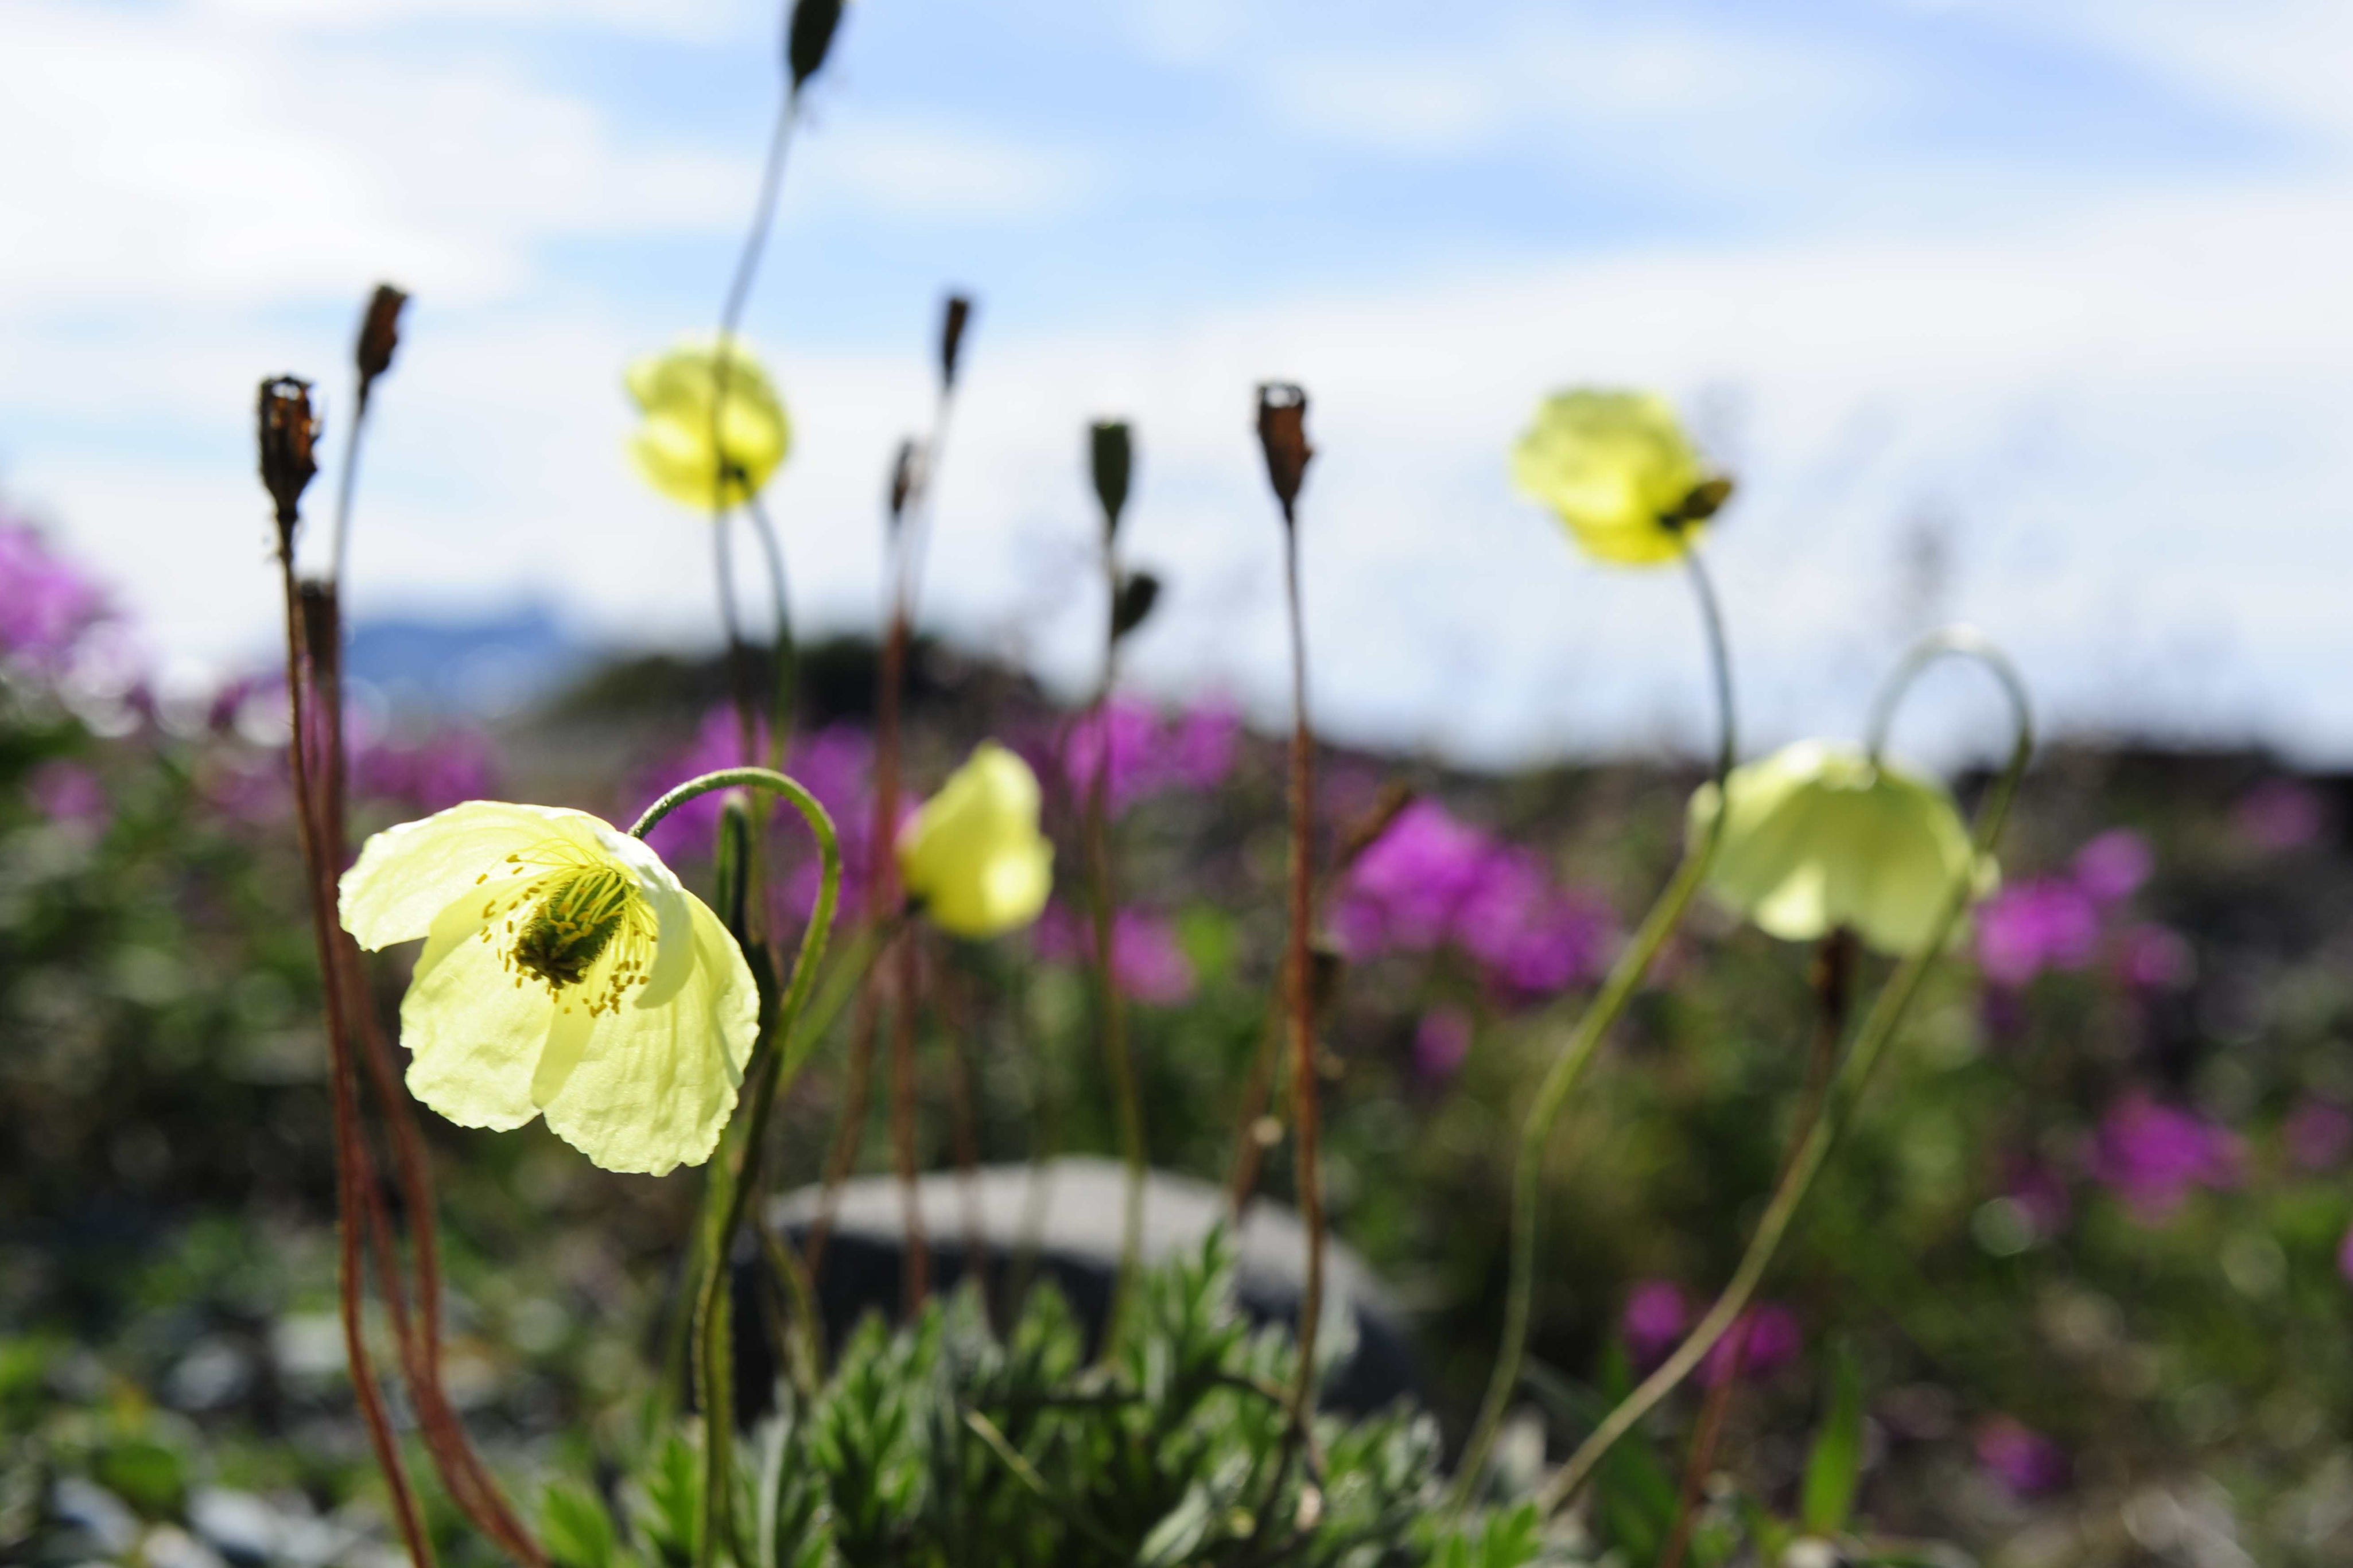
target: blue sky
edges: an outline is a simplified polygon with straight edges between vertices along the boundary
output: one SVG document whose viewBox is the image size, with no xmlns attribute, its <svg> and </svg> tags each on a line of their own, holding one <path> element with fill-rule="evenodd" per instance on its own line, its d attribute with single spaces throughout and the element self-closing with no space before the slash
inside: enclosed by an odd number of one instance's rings
<svg viewBox="0 0 2353 1568">
<path fill-rule="evenodd" d="M 877 597 L 877 494 L 891 446 L 923 416 L 930 323 L 945 284 L 979 294 L 971 384 L 943 485 L 929 615 L 1073 688 L 1086 677 L 1088 516 L 1076 452 L 1088 416 L 1131 415 L 1144 451 L 1131 547 L 1172 581 L 1166 616 L 1137 645 L 1139 681 L 1277 701 L 1276 542 L 1247 435 L 1250 383 L 1281 374 L 1310 384 L 1320 447 L 1306 524 L 1319 703 L 1337 731 L 1497 759 L 1689 737 L 1702 708 L 1690 616 L 1673 580 L 1587 568 L 1505 484 L 1502 456 L 1541 392 L 1582 381 L 1656 384 L 1679 399 L 1744 486 L 1715 543 L 1758 740 L 1852 725 L 1875 669 L 1932 616 L 1972 617 L 2014 646 L 2058 721 L 2271 742 L 2353 759 L 2343 594 L 2353 562 L 2353 309 L 2347 304 L 2353 13 L 2322 0 L 1892 0 L 1654 5 L 859 0 L 796 145 L 781 226 L 748 326 L 784 379 L 799 441 L 776 492 L 805 620 L 862 625 Z M 165 662 L 191 680 L 268 646 L 272 606 L 246 431 L 253 379 L 283 367 L 322 374 L 335 415 L 355 303 L 380 275 L 417 292 L 411 333 L 372 437 L 356 567 L 361 606 L 466 610 L 536 598 L 615 640 L 686 643 L 712 637 L 703 525 L 641 491 L 621 463 L 623 361 L 711 322 L 777 92 L 775 10 L 731 0 L 20 0 L 0 13 L 0 144 L 41 151 L 0 167 L 0 489 L 116 577 Z M 1921 731 L 1930 749 L 1981 736 L 1973 699 Z"/>
</svg>

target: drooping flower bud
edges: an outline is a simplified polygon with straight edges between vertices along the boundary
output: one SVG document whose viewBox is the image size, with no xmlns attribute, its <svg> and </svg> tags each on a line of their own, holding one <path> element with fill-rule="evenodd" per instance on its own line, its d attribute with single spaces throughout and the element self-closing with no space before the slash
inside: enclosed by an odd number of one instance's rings
<svg viewBox="0 0 2353 1568">
<path fill-rule="evenodd" d="M 258 399 L 258 438 L 259 475 L 273 500 L 281 551 L 290 552 L 299 516 L 300 497 L 317 471 L 314 448 L 321 426 L 309 401 L 311 384 L 290 374 L 261 381 Z"/>
<path fill-rule="evenodd" d="M 786 57 L 792 89 L 797 92 L 825 63 L 843 13 L 842 0 L 796 0 L 787 28 Z"/>
<path fill-rule="evenodd" d="M 1307 439 L 1304 426 L 1308 395 L 1294 383 L 1263 383 L 1258 388 L 1257 430 L 1262 446 L 1270 483 L 1283 510 L 1286 523 L 1293 521 L 1296 500 L 1314 450 Z"/>
<path fill-rule="evenodd" d="M 974 306 L 970 298 L 961 293 L 950 293 L 944 303 L 940 339 L 940 361 L 943 388 L 954 388 L 957 377 L 962 342 Z"/>
<path fill-rule="evenodd" d="M 1850 746 L 1808 740 L 1733 770 L 1721 791 L 1711 782 L 1691 798 L 1688 831 L 1694 843 L 1706 835 L 1719 810 L 1729 810 L 1708 883 L 1716 896 L 1769 934 L 1788 941 L 1812 941 L 1846 927 L 1880 952 L 1903 956 L 1922 951 L 1936 929 L 1943 909 L 1957 890 L 1972 899 L 1990 891 L 1999 876 L 1992 859 L 1978 855 L 1950 796 L 1940 784 Z"/>
<path fill-rule="evenodd" d="M 1133 463 L 1133 445 L 1131 428 L 1125 421 L 1096 421 L 1090 428 L 1090 461 L 1092 483 L 1103 510 L 1106 538 L 1115 536 L 1129 493 Z"/>
<path fill-rule="evenodd" d="M 365 310 L 355 347 L 355 362 L 359 374 L 358 399 L 364 404 L 374 380 L 389 370 L 399 342 L 399 319 L 410 295 L 387 282 L 378 284 Z"/>
</svg>

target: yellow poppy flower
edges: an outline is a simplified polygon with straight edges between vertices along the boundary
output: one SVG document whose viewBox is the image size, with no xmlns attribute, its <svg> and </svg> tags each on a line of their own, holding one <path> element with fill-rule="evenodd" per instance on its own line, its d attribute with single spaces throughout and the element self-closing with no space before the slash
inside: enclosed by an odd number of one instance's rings
<svg viewBox="0 0 2353 1568">
<path fill-rule="evenodd" d="M 1613 564 L 1649 565 L 1678 558 L 1730 494 L 1729 480 L 1709 474 L 1666 400 L 1651 393 L 1582 389 L 1553 395 L 1539 405 L 1535 421 L 1513 450 L 1514 482 L 1525 493 L 1551 507 L 1588 553 Z"/>
<path fill-rule="evenodd" d="M 761 490 L 790 450 L 791 429 L 785 408 L 766 372 L 747 348 L 731 339 L 723 350 L 707 344 L 688 344 L 634 362 L 626 372 L 626 384 L 645 418 L 629 441 L 629 453 L 639 472 L 664 496 L 706 511 L 738 504 Z M 717 435 L 726 455 L 728 477 L 723 491 L 719 451 L 714 446 L 713 409 L 723 364 L 725 370 L 724 407 Z"/>
<path fill-rule="evenodd" d="M 1052 845 L 1039 831 L 1040 790 L 1035 775 L 1023 759 L 993 742 L 985 742 L 905 825 L 896 845 L 904 889 L 934 922 L 953 934 L 979 940 L 1031 924 L 1044 908 L 1051 887 Z"/>
<path fill-rule="evenodd" d="M 459 1125 L 512 1130 L 543 1113 L 550 1128 L 605 1169 L 656 1174 L 708 1159 L 732 1111 L 756 1028 L 757 994 L 741 951 L 711 910 L 684 889 L 651 848 L 586 812 L 473 801 L 373 836 L 340 884 L 342 923 L 369 951 L 421 938 L 426 942 L 401 1009 L 401 1039 L 412 1057 L 406 1081 L 419 1100 Z"/>
<path fill-rule="evenodd" d="M 1842 925 L 1883 953 L 1910 954 L 1928 942 L 1946 899 L 1975 863 L 1975 896 L 1990 891 L 1998 874 L 1990 857 L 1979 861 L 1956 805 L 1943 786 L 1883 761 L 1875 764 L 1857 747 L 1807 740 L 1730 773 L 1725 791 L 1731 807 L 1708 880 L 1717 897 L 1770 934 L 1788 941 L 1812 941 Z M 1693 795 L 1688 829 L 1695 840 L 1707 830 L 1718 809 L 1718 792 L 1712 782 Z"/>
</svg>

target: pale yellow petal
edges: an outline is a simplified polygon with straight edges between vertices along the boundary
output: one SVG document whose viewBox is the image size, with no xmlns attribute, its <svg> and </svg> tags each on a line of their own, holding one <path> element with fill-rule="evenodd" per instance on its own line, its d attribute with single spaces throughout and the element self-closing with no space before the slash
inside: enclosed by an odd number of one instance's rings
<svg viewBox="0 0 2353 1568">
<path fill-rule="evenodd" d="M 505 971 L 503 951 L 495 941 L 484 941 L 477 907 L 469 900 L 448 906 L 434 923 L 401 1009 L 401 1041 L 413 1056 L 406 1081 L 419 1101 L 457 1124 L 503 1130 L 522 1126 L 539 1112 L 530 1089 L 554 1018 L 554 1007 L 545 985 L 518 983 Z"/>
<path fill-rule="evenodd" d="M 668 1003 L 655 1007 L 625 1006 L 593 1019 L 581 1053 L 543 1106 L 551 1129 L 607 1170 L 659 1174 L 708 1159 L 733 1108 L 756 1028 L 757 999 L 752 977 L 736 945 L 711 910 L 688 895 L 694 961 L 691 973 Z"/>
<path fill-rule="evenodd" d="M 1018 756 L 993 742 L 985 742 L 908 823 L 896 845 L 905 887 L 934 923 L 955 934 L 979 940 L 1028 925 L 1042 910 L 1051 884 L 1051 845 L 1039 828 L 1040 795 L 1035 774 Z"/>
<path fill-rule="evenodd" d="M 586 814 L 563 809 L 495 802 L 468 802 L 372 836 L 339 884 L 339 910 L 342 922 L 364 949 L 373 950 L 423 937 L 444 907 L 473 892 L 485 876 L 504 870 L 505 858 L 557 835 L 578 842 L 582 825 L 597 822 Z"/>
<path fill-rule="evenodd" d="M 1947 901 L 1966 878 L 1972 896 L 1989 888 L 1989 867 L 1980 866 L 1951 796 L 1940 786 L 1886 761 L 1874 764 L 1856 748 L 1805 741 L 1735 771 L 1727 783 L 1728 814 L 1708 881 L 1715 895 L 1773 936 L 1807 942 L 1845 926 L 1879 952 L 1915 952 L 1929 941 Z M 1721 802 L 1712 784 L 1694 795 L 1690 827 L 1694 838 L 1705 831 Z"/>
</svg>

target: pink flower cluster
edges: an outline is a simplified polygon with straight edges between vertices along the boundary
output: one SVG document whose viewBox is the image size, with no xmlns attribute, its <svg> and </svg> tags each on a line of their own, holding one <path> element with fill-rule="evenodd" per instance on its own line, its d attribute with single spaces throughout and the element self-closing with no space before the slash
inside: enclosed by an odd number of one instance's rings
<svg viewBox="0 0 2353 1568">
<path fill-rule="evenodd" d="M 2154 870 L 2154 858 L 2145 839 L 2127 828 L 2103 833 L 2082 847 L 2066 874 L 2031 879 L 2003 889 L 1981 908 L 1977 918 L 1977 956 L 1985 978 L 2002 989 L 2018 990 L 2046 971 L 2085 971 L 2105 952 L 2116 973 L 2127 984 L 2140 989 L 2176 989 L 2190 981 L 2195 964 L 2189 945 L 2178 933 L 2158 925 L 2129 921 L 2126 907 Z"/>
<path fill-rule="evenodd" d="M 1973 1447 L 1980 1469 L 2021 1500 L 2045 1495 L 2066 1487 L 2073 1472 L 2066 1453 L 2049 1438 L 2009 1416 L 1998 1415 L 1987 1417 L 1977 1428 Z"/>
<path fill-rule="evenodd" d="M 1734 1374 L 1761 1381 L 1796 1361 L 1804 1350 L 1803 1331 L 1794 1312 L 1776 1302 L 1757 1302 L 1744 1310 L 1702 1362 L 1698 1377 L 1710 1388 Z M 1672 1281 L 1654 1279 L 1639 1281 L 1630 1293 L 1620 1320 L 1620 1331 L 1631 1358 L 1645 1372 L 1663 1362 L 1683 1340 L 1697 1320 L 1695 1306 Z"/>
<path fill-rule="evenodd" d="M 1034 737 L 1021 748 L 1042 778 L 1060 777 L 1076 801 L 1086 799 L 1100 771 L 1109 768 L 1104 784 L 1108 807 L 1115 813 L 1145 798 L 1176 790 L 1205 791 L 1216 788 L 1229 777 L 1238 758 L 1242 731 L 1240 712 L 1229 704 L 1208 703 L 1169 716 L 1135 699 L 1115 697 L 1098 710 L 1078 714 L 1056 735 Z"/>
<path fill-rule="evenodd" d="M 495 797 L 498 773 L 491 750 L 485 737 L 468 731 L 445 731 L 408 742 L 375 741 L 353 744 L 349 752 L 350 787 L 354 798 L 387 802 L 422 816 L 467 801 Z"/>
<path fill-rule="evenodd" d="M 1533 1001 L 1594 979 L 1601 973 L 1619 937 L 1613 915 L 1599 900 L 1556 887 L 1541 858 L 1460 821 L 1433 800 L 1411 804 L 1358 858 L 1345 879 L 1332 916 L 1335 931 L 1349 958 L 1359 962 L 1388 952 L 1428 952 L 1449 947 L 1471 957 L 1493 989 L 1509 1001 Z"/>
<path fill-rule="evenodd" d="M 90 633 L 111 616 L 104 595 L 95 584 L 53 552 L 37 531 L 26 524 L 0 521 L 0 658 L 44 674 L 56 674 L 67 666 Z"/>
<path fill-rule="evenodd" d="M 1111 948 L 1113 981 L 1122 994 L 1157 1005 L 1174 1005 L 1190 999 L 1197 984 L 1196 972 L 1169 921 L 1161 916 L 1141 909 L 1117 910 L 1113 920 Z M 1050 905 L 1036 926 L 1034 938 L 1039 954 L 1049 962 L 1062 963 L 1092 963 L 1095 949 L 1092 917 L 1058 903 Z"/>
<path fill-rule="evenodd" d="M 2242 1179 L 2242 1150 L 2236 1135 L 2192 1112 L 2158 1103 L 2143 1090 L 2135 1089 L 2109 1107 L 2094 1136 L 2088 1163 L 2092 1176 L 2116 1194 L 2143 1224 L 2158 1224 L 2170 1217 L 2195 1188 L 2229 1189 Z"/>
</svg>

